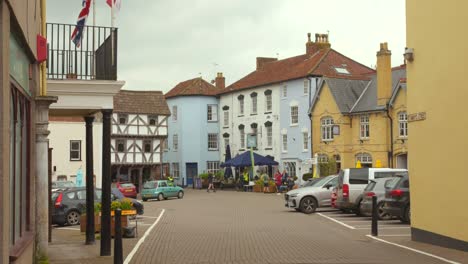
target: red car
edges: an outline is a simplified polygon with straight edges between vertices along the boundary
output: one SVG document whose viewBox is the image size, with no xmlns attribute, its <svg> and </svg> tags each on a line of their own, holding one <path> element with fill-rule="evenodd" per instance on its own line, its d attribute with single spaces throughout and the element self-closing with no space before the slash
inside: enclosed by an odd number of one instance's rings
<svg viewBox="0 0 468 264">
<path fill-rule="evenodd" d="M 137 192 L 136 187 L 133 183 L 125 182 L 118 182 L 117 181 L 116 186 L 122 194 L 126 197 L 136 198 L 137 196 Z"/>
<path fill-rule="evenodd" d="M 331 206 L 334 208 L 336 208 L 337 191 L 337 190 L 336 186 L 335 188 L 333 188 L 331 196 Z"/>
</svg>

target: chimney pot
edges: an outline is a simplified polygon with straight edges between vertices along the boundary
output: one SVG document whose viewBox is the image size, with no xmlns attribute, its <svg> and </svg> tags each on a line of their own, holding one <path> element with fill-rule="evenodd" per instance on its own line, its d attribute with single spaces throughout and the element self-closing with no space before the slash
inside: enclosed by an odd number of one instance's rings
<svg viewBox="0 0 468 264">
<path fill-rule="evenodd" d="M 310 44 L 311 40 L 311 33 L 307 33 L 308 41 Z"/>
<path fill-rule="evenodd" d="M 222 72 L 218 72 L 216 77 L 215 80 L 215 87 L 219 88 L 220 89 L 224 89 L 225 87 L 225 77 L 224 77 Z"/>
</svg>

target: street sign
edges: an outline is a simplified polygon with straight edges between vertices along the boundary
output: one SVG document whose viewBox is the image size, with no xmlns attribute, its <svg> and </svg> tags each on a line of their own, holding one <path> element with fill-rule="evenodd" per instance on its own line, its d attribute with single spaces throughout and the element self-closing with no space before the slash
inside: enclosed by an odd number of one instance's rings
<svg viewBox="0 0 468 264">
<path fill-rule="evenodd" d="M 255 134 L 248 134 L 247 137 L 247 148 L 257 148 L 257 135 Z"/>
</svg>

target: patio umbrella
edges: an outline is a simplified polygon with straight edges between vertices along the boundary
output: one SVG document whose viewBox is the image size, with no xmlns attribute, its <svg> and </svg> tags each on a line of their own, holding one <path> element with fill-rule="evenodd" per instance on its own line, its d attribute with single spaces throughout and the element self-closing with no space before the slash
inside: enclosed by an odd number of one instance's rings
<svg viewBox="0 0 468 264">
<path fill-rule="evenodd" d="M 232 176 L 232 168 L 230 167 L 226 167 L 224 174 L 224 178 L 226 179 Z M 230 145 L 228 145 L 227 144 L 226 149 L 225 161 L 231 160 L 231 156 Z"/>
<path fill-rule="evenodd" d="M 253 156 L 253 161 L 255 166 L 267 166 L 272 165 L 270 166 L 278 165 L 278 162 L 277 162 L 266 157 L 258 154 L 254 152 L 251 154 L 250 151 L 247 151 L 243 153 L 230 160 L 227 160 L 225 163 L 221 164 L 221 167 L 248 167 L 252 166 L 252 159 L 251 155 Z"/>
</svg>

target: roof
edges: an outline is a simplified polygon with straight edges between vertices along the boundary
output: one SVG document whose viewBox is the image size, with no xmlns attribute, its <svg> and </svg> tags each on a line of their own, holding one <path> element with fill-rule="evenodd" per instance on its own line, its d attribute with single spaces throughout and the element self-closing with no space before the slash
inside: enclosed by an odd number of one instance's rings
<svg viewBox="0 0 468 264">
<path fill-rule="evenodd" d="M 185 81 L 179 83 L 165 95 L 166 99 L 179 96 L 216 96 L 220 91 L 224 90 L 213 85 L 209 83 L 200 77 L 196 78 Z"/>
<path fill-rule="evenodd" d="M 121 90 L 118 94 L 114 96 L 114 112 L 119 113 L 147 114 L 162 115 L 170 115 L 170 111 L 163 94 L 161 91 L 139 91 Z"/>
<path fill-rule="evenodd" d="M 252 72 L 246 76 L 227 87 L 222 93 L 228 93 L 234 91 L 242 90 L 286 81 L 314 75 L 319 76 L 324 76 L 332 78 L 339 78 L 358 79 L 369 78 L 364 76 L 374 70 L 353 60 L 330 48 L 323 48 L 310 55 L 306 54 L 281 60 L 265 63 L 261 69 Z M 340 74 L 334 67 L 345 68 L 350 74 Z"/>
</svg>

